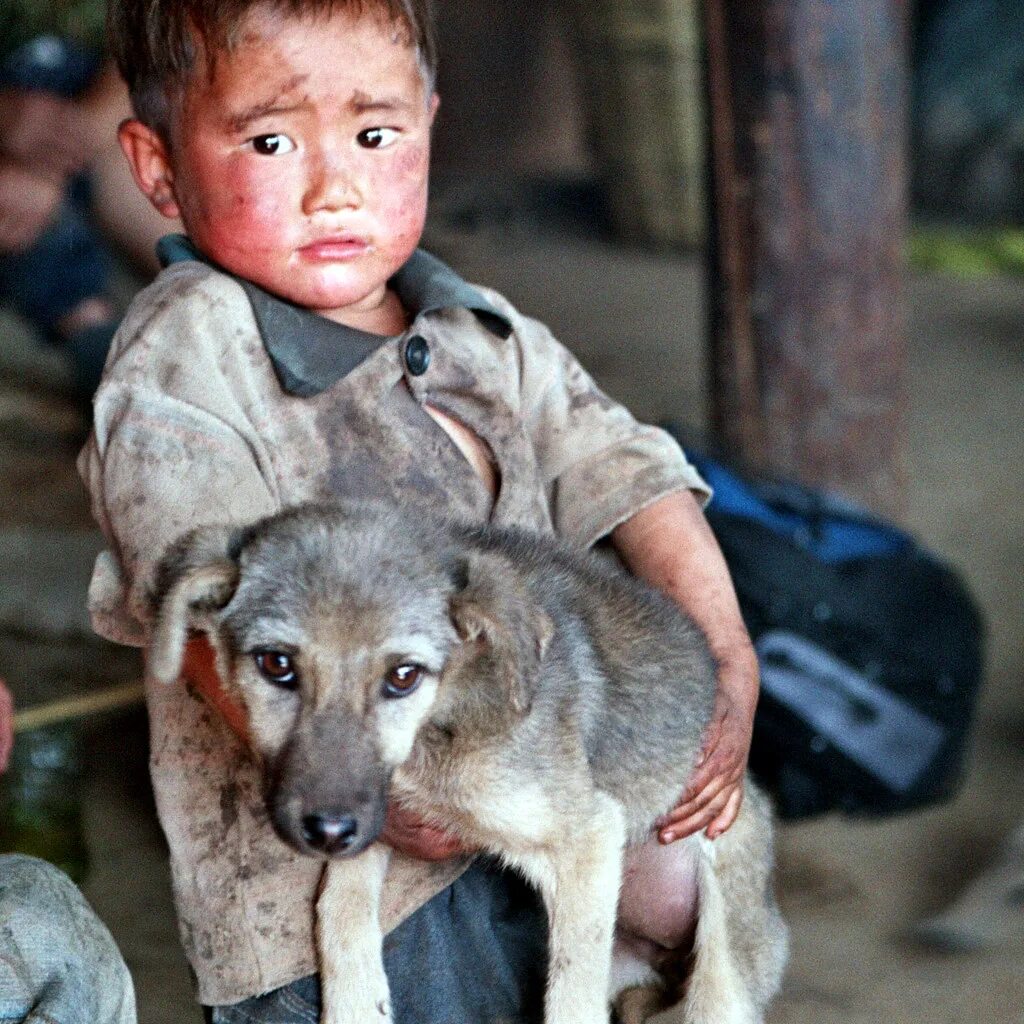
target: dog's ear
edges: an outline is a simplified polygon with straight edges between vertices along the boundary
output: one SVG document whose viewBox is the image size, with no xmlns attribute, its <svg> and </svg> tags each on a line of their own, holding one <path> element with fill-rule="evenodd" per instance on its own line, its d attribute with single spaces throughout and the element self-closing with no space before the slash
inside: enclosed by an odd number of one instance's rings
<svg viewBox="0 0 1024 1024">
<path fill-rule="evenodd" d="M 155 621 L 149 652 L 148 667 L 150 674 L 161 683 L 172 683 L 180 677 L 189 631 L 198 629 L 207 633 L 217 656 L 218 669 L 222 677 L 225 670 L 223 646 L 214 623 L 214 613 L 224 608 L 236 589 L 239 572 L 235 540 L 237 532 L 233 527 L 200 527 L 188 533 L 166 552 L 157 569 L 153 598 Z"/>
<path fill-rule="evenodd" d="M 496 556 L 474 552 L 461 562 L 455 575 L 459 586 L 450 602 L 451 619 L 463 643 L 483 643 L 494 664 L 496 675 L 507 691 L 511 707 L 516 713 L 525 715 L 531 708 L 545 655 L 554 630 L 552 620 L 521 583 L 510 574 L 509 565 Z"/>
</svg>

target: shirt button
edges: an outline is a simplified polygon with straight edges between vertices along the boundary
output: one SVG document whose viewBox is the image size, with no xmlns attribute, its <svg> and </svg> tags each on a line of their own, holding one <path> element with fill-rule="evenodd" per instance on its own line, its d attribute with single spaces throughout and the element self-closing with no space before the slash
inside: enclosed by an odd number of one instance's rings
<svg viewBox="0 0 1024 1024">
<path fill-rule="evenodd" d="M 405 348 L 405 362 L 410 375 L 419 376 L 425 373 L 430 365 L 431 353 L 427 341 L 419 335 L 414 335 L 408 341 Z"/>
</svg>

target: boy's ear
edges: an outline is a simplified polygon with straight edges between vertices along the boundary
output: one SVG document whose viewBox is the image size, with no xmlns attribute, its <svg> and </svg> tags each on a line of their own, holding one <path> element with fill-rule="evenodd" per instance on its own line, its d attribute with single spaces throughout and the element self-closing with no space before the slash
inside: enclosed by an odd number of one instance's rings
<svg viewBox="0 0 1024 1024">
<path fill-rule="evenodd" d="M 158 133 L 137 119 L 126 119 L 118 128 L 119 142 L 132 170 L 133 176 L 139 188 L 157 210 L 167 218 L 178 218 L 180 211 L 173 192 L 174 175 L 167 146 Z"/>
<path fill-rule="evenodd" d="M 440 98 L 437 92 L 433 92 L 429 101 L 429 111 L 430 125 L 432 126 L 440 105 Z"/>
</svg>

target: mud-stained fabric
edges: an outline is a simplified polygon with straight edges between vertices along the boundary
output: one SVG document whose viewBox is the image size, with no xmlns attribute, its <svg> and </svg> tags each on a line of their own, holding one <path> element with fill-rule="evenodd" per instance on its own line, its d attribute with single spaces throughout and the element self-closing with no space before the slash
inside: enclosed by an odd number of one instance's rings
<svg viewBox="0 0 1024 1024">
<path fill-rule="evenodd" d="M 269 306 L 226 274 L 195 260 L 174 263 L 134 301 L 116 338 L 95 403 L 94 431 L 78 463 L 109 546 L 97 560 L 89 598 L 95 629 L 114 641 L 145 647 L 151 611 L 148 592 L 155 563 L 171 541 L 193 526 L 224 522 L 243 523 L 305 501 L 345 497 L 400 496 L 412 509 L 408 529 L 416 529 L 415 507 L 444 508 L 468 520 L 556 533 L 587 546 L 657 498 L 686 487 L 707 495 L 703 483 L 666 433 L 638 424 L 626 410 L 609 399 L 542 324 L 523 316 L 495 292 L 467 285 L 429 256 L 392 282 L 411 317 L 401 337 L 375 338 L 315 317 L 315 347 L 303 350 L 305 311 Z M 234 1003 L 315 971 L 311 909 L 321 867 L 282 844 L 267 823 L 256 768 L 232 733 L 202 701 L 179 687 L 149 686 L 153 784 L 170 851 L 176 901 L 185 946 L 204 1004 Z M 397 859 L 384 898 L 392 927 L 452 881 L 466 864 L 431 865 Z M 493 459 L 498 491 L 495 500 L 452 439 L 424 409 L 429 404 L 478 436 Z M 258 323 L 279 314 L 299 327 L 263 340 Z M 365 346 L 358 359 L 324 355 L 353 343 Z"/>
<path fill-rule="evenodd" d="M 394 1024 L 472 1024 L 490 1020 L 502 1024 L 531 1024 L 542 1020 L 547 958 L 547 919 L 538 895 L 518 876 L 502 870 L 487 858 L 481 858 L 448 888 L 438 894 L 387 936 L 384 945 L 384 963 L 389 983 Z M 212 1008 L 207 1017 L 211 1024 L 319 1024 L 321 1008 L 319 978 L 311 975 L 264 995 L 230 1006 Z"/>
<path fill-rule="evenodd" d="M 107 928 L 102 924 L 70 879 L 47 862 L 20 855 L 0 855 L 0 1024 L 136 1024 L 135 994 L 129 971 Z"/>
</svg>

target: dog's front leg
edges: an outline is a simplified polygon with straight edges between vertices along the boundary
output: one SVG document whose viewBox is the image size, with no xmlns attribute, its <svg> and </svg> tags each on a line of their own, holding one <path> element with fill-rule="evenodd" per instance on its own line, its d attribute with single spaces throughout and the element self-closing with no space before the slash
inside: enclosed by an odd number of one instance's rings
<svg viewBox="0 0 1024 1024">
<path fill-rule="evenodd" d="M 317 944 L 320 967 L 322 1002 L 321 1024 L 391 1024 L 389 988 L 382 961 L 382 937 L 379 916 L 380 897 L 389 857 L 387 846 L 377 842 L 352 859 L 329 861 L 317 905 Z"/>
<path fill-rule="evenodd" d="M 549 968 L 545 1007 L 545 1024 L 607 1024 L 609 1013 L 608 996 L 615 918 L 622 871 L 625 825 L 621 807 L 611 798 L 599 794 L 591 815 L 547 855 L 523 865 L 542 892 L 549 915 Z"/>
</svg>

